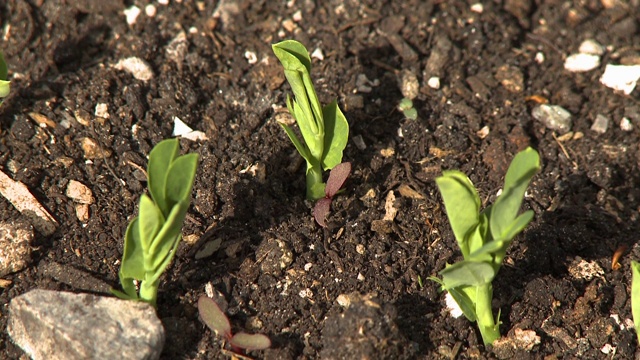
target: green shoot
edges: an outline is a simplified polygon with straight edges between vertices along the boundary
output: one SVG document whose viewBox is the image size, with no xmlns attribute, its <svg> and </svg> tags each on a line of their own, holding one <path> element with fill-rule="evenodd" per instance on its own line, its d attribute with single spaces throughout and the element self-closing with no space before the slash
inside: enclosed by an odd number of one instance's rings
<svg viewBox="0 0 640 360">
<path fill-rule="evenodd" d="M 150 153 L 147 171 L 149 191 L 152 197 L 143 194 L 140 200 L 139 215 L 130 222 L 125 235 L 123 257 L 119 273 L 120 282 L 124 292 L 112 289 L 112 293 L 121 298 L 125 299 L 146 301 L 155 307 L 160 277 L 170 263 L 174 256 L 181 237 L 182 226 L 191 198 L 191 191 L 195 176 L 198 160 L 198 154 L 188 154 L 179 156 L 179 143 L 177 139 L 163 140 L 155 146 Z M 139 282 L 139 292 L 136 286 L 136 282 Z"/>
<path fill-rule="evenodd" d="M 491 306 L 493 292 L 492 281 L 501 267 L 507 248 L 516 235 L 522 231 L 533 218 L 533 211 L 529 210 L 518 216 L 518 212 L 530 181 L 540 167 L 539 155 L 535 150 L 528 148 L 515 156 L 507 172 L 503 189 L 494 204 L 480 211 L 481 202 L 476 190 L 467 176 L 457 170 L 445 171 L 436 181 L 444 202 L 450 224 L 464 259 L 440 271 L 441 279 L 431 277 L 430 279 L 439 283 L 454 299 L 468 320 L 477 322 L 485 345 L 491 344 L 500 337 L 499 328 L 499 317 L 494 319 Z"/>
<path fill-rule="evenodd" d="M 0 52 L 0 98 L 8 97 L 10 90 L 10 81 L 8 81 L 8 69 L 2 52 Z M 0 105 L 3 103 L 0 101 Z"/>
<path fill-rule="evenodd" d="M 638 342 L 640 345 L 640 263 L 635 261 L 631 261 L 632 278 L 631 291 L 631 301 L 632 313 L 634 324 L 635 329 L 637 334 Z"/>
<path fill-rule="evenodd" d="M 317 200 L 325 197 L 325 186 L 322 175 L 322 170 L 329 170 L 342 162 L 342 155 L 348 139 L 349 127 L 346 119 L 340 110 L 335 100 L 324 107 L 321 106 L 315 91 L 310 75 L 311 60 L 307 50 L 301 43 L 293 40 L 286 40 L 272 46 L 274 53 L 284 68 L 284 72 L 294 94 L 294 100 L 287 96 L 287 107 L 297 123 L 303 138 L 302 142 L 287 124 L 280 123 L 299 153 L 307 162 L 306 178 L 307 198 L 311 200 Z"/>
<path fill-rule="evenodd" d="M 402 112 L 405 117 L 406 118 L 412 120 L 416 120 L 418 115 L 416 110 L 413 106 L 413 102 L 411 99 L 407 98 L 403 98 L 398 105 L 398 110 Z"/>
</svg>

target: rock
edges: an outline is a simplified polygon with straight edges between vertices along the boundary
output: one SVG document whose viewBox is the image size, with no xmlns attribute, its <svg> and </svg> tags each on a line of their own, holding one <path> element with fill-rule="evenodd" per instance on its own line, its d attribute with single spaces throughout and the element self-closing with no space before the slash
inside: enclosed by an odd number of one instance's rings
<svg viewBox="0 0 640 360">
<path fill-rule="evenodd" d="M 66 192 L 66 196 L 78 203 L 83 204 L 93 204 L 95 200 L 90 189 L 85 185 L 75 180 L 70 180 L 67 186 Z"/>
<path fill-rule="evenodd" d="M 11 223 L 4 222 L 0 223 L 0 276 L 19 271 L 25 268 L 31 260 L 31 245 L 34 235 L 32 226 L 26 222 L 18 221 L 14 221 Z"/>
<path fill-rule="evenodd" d="M 572 72 L 585 72 L 590 71 L 600 66 L 600 56 L 592 54 L 584 53 L 577 53 L 571 55 L 566 58 L 564 65 L 565 70 Z"/>
<path fill-rule="evenodd" d="M 568 132 L 572 127 L 571 115 L 568 111 L 560 106 L 542 104 L 532 108 L 532 115 L 535 119 L 540 121 L 548 128 L 552 130 L 557 130 L 563 134 Z"/>
<path fill-rule="evenodd" d="M 286 242 L 278 239 L 269 238 L 261 243 L 256 252 L 256 262 L 260 263 L 260 268 L 263 273 L 278 275 L 293 262 L 293 254 Z"/>
<path fill-rule="evenodd" d="M 511 92 L 516 93 L 523 91 L 524 87 L 524 76 L 521 70 L 517 67 L 506 64 L 498 68 L 495 77 L 507 90 Z"/>
<path fill-rule="evenodd" d="M 418 96 L 419 92 L 419 84 L 417 76 L 412 72 L 408 70 L 402 70 L 400 77 L 400 87 L 402 95 L 406 98 L 413 100 Z"/>
<path fill-rule="evenodd" d="M 44 290 L 34 290 L 13 299 L 9 306 L 9 315 L 8 332 L 14 342 L 20 347 L 34 360 L 45 359 L 49 360 L 102 359 L 158 359 L 163 348 L 165 336 L 163 327 L 152 306 L 142 302 L 127 301 L 111 297 L 103 297 L 87 294 L 77 294 Z"/>
<path fill-rule="evenodd" d="M 600 134 L 604 134 L 607 131 L 609 123 L 609 118 L 601 114 L 598 114 L 591 127 L 591 130 L 595 132 Z"/>
<path fill-rule="evenodd" d="M 6 198 L 22 215 L 26 217 L 37 230 L 44 235 L 50 235 L 55 231 L 58 226 L 57 222 L 38 201 L 30 192 L 27 186 L 19 181 L 15 181 L 4 173 L 0 171 L 0 194 Z"/>
<path fill-rule="evenodd" d="M 130 57 L 121 60 L 112 67 L 118 70 L 122 70 L 130 73 L 134 78 L 142 81 L 146 81 L 150 80 L 154 77 L 154 73 L 149 64 L 142 59 L 135 57 Z"/>
<path fill-rule="evenodd" d="M 607 64 L 604 72 L 599 81 L 604 85 L 617 91 L 621 91 L 626 95 L 631 94 L 635 88 L 637 82 L 640 78 L 640 65 L 631 65 L 627 66 L 623 65 L 617 65 Z"/>
</svg>

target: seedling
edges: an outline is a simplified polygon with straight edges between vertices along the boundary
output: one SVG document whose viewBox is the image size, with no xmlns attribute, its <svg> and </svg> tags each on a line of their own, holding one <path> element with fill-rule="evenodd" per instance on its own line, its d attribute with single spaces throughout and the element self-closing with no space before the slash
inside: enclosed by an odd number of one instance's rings
<svg viewBox="0 0 640 360">
<path fill-rule="evenodd" d="M 413 102 L 411 99 L 407 98 L 403 98 L 400 102 L 398 106 L 398 110 L 402 112 L 406 119 L 416 120 L 418 115 L 416 110 L 413 106 Z"/>
<path fill-rule="evenodd" d="M 632 260 L 631 263 L 632 276 L 631 293 L 631 300 L 632 314 L 639 345 L 640 343 L 640 263 Z"/>
<path fill-rule="evenodd" d="M 284 68 L 285 75 L 292 89 L 294 96 L 293 101 L 287 94 L 287 107 L 297 123 L 303 138 L 302 142 L 288 125 L 280 123 L 297 150 L 307 163 L 306 176 L 306 195 L 308 199 L 313 200 L 323 199 L 326 195 L 322 174 L 323 170 L 329 170 L 341 163 L 343 152 L 348 139 L 349 127 L 346 119 L 340 110 L 335 100 L 324 107 L 320 103 L 316 94 L 310 75 L 311 60 L 307 50 L 301 43 L 293 40 L 287 40 L 271 46 L 274 52 Z"/>
<path fill-rule="evenodd" d="M 313 210 L 313 214 L 316 221 L 321 227 L 326 227 L 325 221 L 326 217 L 330 210 L 330 206 L 333 198 L 343 185 L 351 171 L 351 165 L 348 161 L 337 165 L 331 170 L 325 189 L 325 197 L 321 199 L 317 200 Z"/>
<path fill-rule="evenodd" d="M 200 316 L 207 327 L 213 331 L 218 335 L 223 337 L 231 346 L 232 351 L 237 354 L 244 355 L 246 351 L 267 349 L 271 346 L 271 342 L 269 338 L 262 334 L 249 334 L 241 332 L 234 335 L 231 330 L 231 326 L 227 317 L 214 300 L 206 296 L 201 296 L 198 300 L 198 309 Z"/>
<path fill-rule="evenodd" d="M 2 52 L 0 52 L 0 98 L 3 98 L 9 95 L 10 89 L 10 81 L 8 81 L 8 69 Z M 1 105 L 3 101 L 0 101 L 0 105 Z"/>
<path fill-rule="evenodd" d="M 147 171 L 149 191 L 151 198 L 145 194 L 140 198 L 139 215 L 129 223 L 125 236 L 123 257 L 119 273 L 120 282 L 124 292 L 112 289 L 112 293 L 121 298 L 125 299 L 146 301 L 155 307 L 160 277 L 175 255 L 181 236 L 181 229 L 191 198 L 191 193 L 198 161 L 198 154 L 179 155 L 179 143 L 177 139 L 163 140 L 155 146 L 150 153 Z M 139 281 L 139 291 L 135 286 Z"/>
<path fill-rule="evenodd" d="M 450 224 L 464 259 L 440 271 L 441 279 L 434 277 L 429 278 L 439 283 L 451 295 L 469 321 L 477 322 L 485 345 L 491 344 L 500 337 L 499 330 L 499 316 L 494 320 L 491 306 L 492 298 L 492 281 L 501 267 L 507 248 L 515 236 L 520 233 L 533 218 L 533 211 L 529 210 L 517 216 L 523 197 L 530 181 L 540 167 L 539 155 L 535 150 L 528 148 L 515 156 L 506 174 L 503 190 L 496 200 L 494 204 L 480 211 L 481 202 L 477 192 L 469 178 L 461 172 L 456 170 L 446 171 L 436 181 L 444 202 Z"/>
</svg>

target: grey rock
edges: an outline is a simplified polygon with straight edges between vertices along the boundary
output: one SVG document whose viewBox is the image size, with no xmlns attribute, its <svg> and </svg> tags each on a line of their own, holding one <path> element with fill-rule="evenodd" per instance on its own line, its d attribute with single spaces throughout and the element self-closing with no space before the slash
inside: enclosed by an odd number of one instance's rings
<svg viewBox="0 0 640 360">
<path fill-rule="evenodd" d="M 158 359 L 162 350 L 165 338 L 164 329 L 152 306 L 146 303 L 123 300 L 111 297 L 101 297 L 88 294 L 78 294 L 45 290 L 33 290 L 13 299 L 9 306 L 9 315 L 8 332 L 14 342 L 34 360 L 117 359 Z"/>
<path fill-rule="evenodd" d="M 557 105 L 549 105 L 543 104 L 537 106 L 532 109 L 532 115 L 535 119 L 540 121 L 548 128 L 552 130 L 556 130 L 562 133 L 568 132 L 572 127 L 571 113 L 562 107 Z"/>
<path fill-rule="evenodd" d="M 591 127 L 591 130 L 595 132 L 600 134 L 604 134 L 607 131 L 609 123 L 609 118 L 601 114 L 598 114 Z"/>
</svg>

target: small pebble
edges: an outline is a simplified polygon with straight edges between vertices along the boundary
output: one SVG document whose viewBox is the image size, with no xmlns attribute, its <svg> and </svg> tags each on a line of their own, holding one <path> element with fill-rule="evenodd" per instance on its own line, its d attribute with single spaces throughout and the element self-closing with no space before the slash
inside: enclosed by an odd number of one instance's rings
<svg viewBox="0 0 640 360">
<path fill-rule="evenodd" d="M 4 276 L 11 273 L 22 270 L 28 265 L 31 260 L 31 243 L 34 237 L 33 227 L 26 222 L 18 220 L 19 221 L 5 222 L 0 223 L 0 276 Z"/>
<path fill-rule="evenodd" d="M 438 77 L 432 77 L 428 79 L 427 84 L 430 87 L 434 89 L 439 89 L 441 84 L 440 83 L 440 78 Z"/>
<path fill-rule="evenodd" d="M 83 204 L 94 204 L 95 200 L 91 191 L 87 186 L 78 181 L 74 180 L 70 180 L 67 186 L 66 191 L 66 196 L 78 203 Z"/>
<path fill-rule="evenodd" d="M 300 22 L 303 18 L 302 19 L 302 14 L 301 10 L 297 10 L 292 16 L 293 21 L 298 22 Z"/>
<path fill-rule="evenodd" d="M 105 103 L 97 103 L 95 109 L 95 116 L 100 117 L 105 119 L 109 119 L 110 116 L 108 110 L 108 105 Z"/>
<path fill-rule="evenodd" d="M 111 149 L 103 149 L 101 150 L 99 144 L 95 140 L 85 137 L 80 140 L 81 142 L 81 146 L 83 150 L 85 159 L 89 160 L 96 159 L 107 158 L 111 156 Z"/>
<path fill-rule="evenodd" d="M 357 148 L 361 151 L 365 150 L 367 146 L 363 139 L 361 135 L 357 135 L 353 137 L 352 138 L 352 139 Z"/>
<path fill-rule="evenodd" d="M 485 138 L 489 135 L 490 131 L 490 129 L 488 126 L 484 126 L 484 127 L 477 131 L 476 134 L 480 139 L 484 139 Z"/>
<path fill-rule="evenodd" d="M 592 39 L 587 39 L 582 42 L 579 47 L 579 53 L 596 55 L 600 56 L 604 54 L 605 50 L 603 46 L 599 44 L 596 40 Z"/>
<path fill-rule="evenodd" d="M 137 19 L 141 12 L 141 9 L 134 5 L 124 10 L 124 15 L 126 16 L 126 20 L 129 25 L 131 25 L 135 24 Z"/>
<path fill-rule="evenodd" d="M 246 51 L 244 55 L 247 60 L 249 64 L 255 64 L 257 61 L 257 57 L 255 52 L 250 51 Z"/>
<path fill-rule="evenodd" d="M 131 57 L 120 60 L 117 64 L 113 65 L 115 69 L 129 72 L 136 79 L 144 81 L 147 81 L 152 79 L 154 75 L 152 70 L 150 66 L 143 60 L 137 57 Z"/>
<path fill-rule="evenodd" d="M 481 14 L 482 12 L 483 14 L 483 4 L 481 3 L 475 3 L 470 6 L 470 10 L 473 12 Z"/>
<path fill-rule="evenodd" d="M 620 125 L 620 129 L 627 132 L 633 130 L 633 125 L 630 119 L 626 117 L 623 117 L 621 120 Z"/>
<path fill-rule="evenodd" d="M 169 0 L 158 0 L 158 3 L 161 5 L 167 5 L 169 4 Z"/>
<path fill-rule="evenodd" d="M 640 79 L 640 65 L 615 65 L 607 64 L 604 72 L 600 79 L 602 84 L 615 90 L 621 91 L 628 95 L 634 90 L 638 80 Z"/>
<path fill-rule="evenodd" d="M 598 114 L 591 127 L 591 130 L 595 132 L 600 134 L 604 134 L 607 130 L 609 122 L 609 118 L 601 114 Z"/>
<path fill-rule="evenodd" d="M 156 15 L 157 11 L 156 7 L 152 4 L 149 4 L 145 6 L 145 14 L 149 17 L 153 17 Z"/>
<path fill-rule="evenodd" d="M 548 128 L 552 130 L 556 130 L 563 134 L 569 131 L 572 125 L 571 114 L 570 112 L 558 105 L 550 105 L 542 104 L 532 108 L 532 115 L 535 119 L 540 121 Z"/>
<path fill-rule="evenodd" d="M 543 53 L 541 52 L 537 52 L 535 56 L 535 60 L 538 64 L 542 64 L 545 60 L 545 57 Z"/>
<path fill-rule="evenodd" d="M 517 67 L 506 64 L 498 68 L 495 77 L 508 91 L 516 93 L 521 92 L 524 88 L 524 77 L 521 70 Z"/>
<path fill-rule="evenodd" d="M 401 92 L 404 97 L 410 100 L 414 99 L 418 96 L 419 90 L 419 83 L 416 74 L 408 70 L 403 70 L 401 76 Z"/>
<path fill-rule="evenodd" d="M 577 53 L 571 55 L 566 58 L 564 65 L 565 70 L 572 72 L 585 72 L 590 71 L 600 66 L 600 56 L 591 54 L 583 53 Z"/>
<path fill-rule="evenodd" d="M 314 58 L 315 58 L 321 61 L 324 60 L 324 56 L 322 51 L 320 48 L 316 48 L 311 54 L 311 57 Z"/>
</svg>

